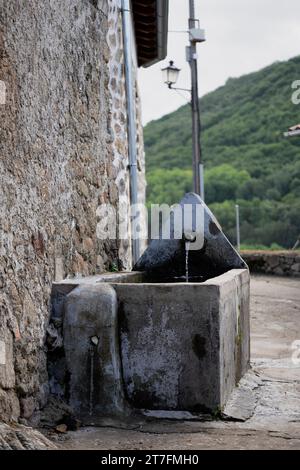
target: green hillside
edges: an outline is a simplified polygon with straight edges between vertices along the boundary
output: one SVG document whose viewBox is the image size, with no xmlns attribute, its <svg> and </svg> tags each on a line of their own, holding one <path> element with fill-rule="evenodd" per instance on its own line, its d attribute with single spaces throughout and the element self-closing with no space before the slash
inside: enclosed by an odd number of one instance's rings
<svg viewBox="0 0 300 470">
<path fill-rule="evenodd" d="M 257 72 L 235 79 L 229 79 L 226 84 L 201 99 L 202 145 L 205 168 L 205 188 L 206 202 L 216 215 L 230 239 L 235 242 L 235 216 L 234 205 L 239 202 L 241 213 L 241 239 L 244 244 L 269 246 L 276 244 L 287 248 L 292 246 L 300 233 L 300 137 L 287 140 L 283 136 L 283 132 L 290 126 L 300 122 L 300 105 L 296 106 L 291 102 L 292 82 L 300 78 L 300 56 L 285 62 L 278 62 Z M 170 204 L 178 202 L 184 193 L 192 189 L 192 155 L 190 106 L 186 105 L 174 112 L 148 124 L 144 129 L 148 187 L 148 203 L 166 203 Z"/>
</svg>

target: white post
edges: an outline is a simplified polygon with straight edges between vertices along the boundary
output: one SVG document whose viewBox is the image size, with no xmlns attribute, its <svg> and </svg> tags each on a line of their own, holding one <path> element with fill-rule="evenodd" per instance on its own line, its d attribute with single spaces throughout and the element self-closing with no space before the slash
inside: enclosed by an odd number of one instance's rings
<svg viewBox="0 0 300 470">
<path fill-rule="evenodd" d="M 236 230 L 237 246 L 237 250 L 240 251 L 240 222 L 239 205 L 237 204 L 235 205 L 236 211 Z"/>
</svg>

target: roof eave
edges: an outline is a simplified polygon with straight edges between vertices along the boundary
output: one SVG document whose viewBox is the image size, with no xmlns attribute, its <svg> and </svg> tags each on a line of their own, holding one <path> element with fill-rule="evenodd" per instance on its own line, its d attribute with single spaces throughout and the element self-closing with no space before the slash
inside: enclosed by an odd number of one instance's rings
<svg viewBox="0 0 300 470">
<path fill-rule="evenodd" d="M 134 22 L 137 47 L 138 65 L 144 67 L 148 67 L 165 58 L 167 54 L 168 24 L 169 0 L 149 0 L 148 2 L 141 0 L 132 0 Z"/>
<path fill-rule="evenodd" d="M 143 67 L 146 68 L 160 61 L 165 59 L 167 55 L 168 29 L 169 4 L 169 0 L 157 0 L 157 45 L 158 43 L 157 50 L 157 57 L 151 61 L 144 64 L 143 63 Z"/>
</svg>

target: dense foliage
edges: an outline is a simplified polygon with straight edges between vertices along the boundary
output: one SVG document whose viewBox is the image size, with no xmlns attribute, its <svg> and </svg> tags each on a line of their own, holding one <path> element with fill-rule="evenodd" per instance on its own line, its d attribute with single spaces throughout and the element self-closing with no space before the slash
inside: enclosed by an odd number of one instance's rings
<svg viewBox="0 0 300 470">
<path fill-rule="evenodd" d="M 203 157 L 205 164 L 205 184 L 206 202 L 214 212 L 231 240 L 235 242 L 235 203 L 240 204 L 241 220 L 241 238 L 243 243 L 269 246 L 276 244 L 291 248 L 300 233 L 300 137 L 286 140 L 282 134 L 289 127 L 300 122 L 300 105 L 294 105 L 291 100 L 292 90 L 291 83 L 300 78 L 300 56 L 285 62 L 278 62 L 258 72 L 235 79 L 229 79 L 225 85 L 201 99 L 202 140 Z M 148 203 L 177 203 L 184 193 L 192 189 L 192 160 L 190 107 L 187 105 L 174 112 L 148 124 L 145 128 L 145 141 L 148 187 Z"/>
</svg>

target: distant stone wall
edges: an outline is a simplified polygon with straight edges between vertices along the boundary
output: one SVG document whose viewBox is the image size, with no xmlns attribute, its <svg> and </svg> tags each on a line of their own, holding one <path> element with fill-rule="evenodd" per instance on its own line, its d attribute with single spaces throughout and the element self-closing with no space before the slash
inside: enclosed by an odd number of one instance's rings
<svg viewBox="0 0 300 470">
<path fill-rule="evenodd" d="M 272 274 L 284 276 L 291 276 L 300 277 L 300 252 L 294 251 L 271 252 L 261 251 L 242 251 L 241 254 L 243 258 L 249 266 L 250 272 L 259 273 Z"/>
<path fill-rule="evenodd" d="M 111 203 L 117 210 L 120 198 L 124 204 L 129 204 L 129 187 L 126 122 L 126 103 L 123 60 L 121 20 L 118 0 L 53 0 L 49 2 L 20 0 L 0 1 L 0 81 L 6 85 L 6 104 L 0 104 L 0 400 L 0 420 L 16 419 L 20 416 L 34 424 L 38 419 L 39 408 L 44 406 L 48 393 L 48 383 L 44 342 L 49 316 L 49 301 L 52 282 L 67 276 L 90 275 L 108 270 L 114 265 L 120 269 L 131 267 L 131 253 L 129 240 L 100 241 L 96 236 L 97 208 L 101 203 Z M 140 184 L 140 198 L 143 203 L 145 188 L 142 134 L 139 138 Z"/>
</svg>

